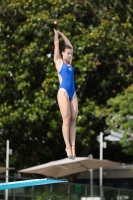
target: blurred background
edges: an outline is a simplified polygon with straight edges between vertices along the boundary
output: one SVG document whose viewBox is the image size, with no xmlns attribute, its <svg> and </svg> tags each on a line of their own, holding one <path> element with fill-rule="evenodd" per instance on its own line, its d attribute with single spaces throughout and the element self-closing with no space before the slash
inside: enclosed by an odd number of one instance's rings
<svg viewBox="0 0 133 200">
<path fill-rule="evenodd" d="M 69 38 L 74 48 L 73 66 L 75 71 L 75 82 L 79 105 L 79 111 L 77 120 L 76 155 L 82 157 L 86 157 L 91 154 L 95 158 L 99 158 L 99 151 L 100 145 L 98 137 L 103 131 L 103 140 L 106 141 L 106 148 L 103 149 L 103 159 L 108 159 L 117 162 L 128 164 L 132 164 L 133 152 L 133 94 L 133 2 L 130 0 L 125 1 L 123 0 L 112 1 L 104 0 L 72 0 L 1 0 L 0 7 L 0 162 L 1 166 L 5 166 L 6 160 L 6 141 L 9 140 L 12 153 L 9 157 L 9 166 L 16 168 L 9 173 L 13 176 L 18 170 L 29 167 L 64 158 L 66 157 L 65 146 L 62 135 L 61 125 L 62 121 L 57 101 L 57 93 L 59 85 L 57 75 L 53 61 L 54 42 L 54 35 L 53 28 L 61 31 Z M 59 43 L 62 45 L 63 41 Z"/>
</svg>

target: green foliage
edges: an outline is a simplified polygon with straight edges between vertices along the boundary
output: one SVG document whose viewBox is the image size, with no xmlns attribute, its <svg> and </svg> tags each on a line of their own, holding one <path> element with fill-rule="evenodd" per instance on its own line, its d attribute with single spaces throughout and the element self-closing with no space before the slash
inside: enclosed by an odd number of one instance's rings
<svg viewBox="0 0 133 200">
<path fill-rule="evenodd" d="M 63 185 L 59 184 L 58 185 L 57 187 L 56 184 L 52 184 L 54 185 L 43 186 L 45 187 L 39 187 L 35 188 L 35 198 L 36 200 L 40 200 L 45 199 L 45 200 L 49 199 L 62 200 L 62 199 L 67 200 L 68 198 L 67 189 L 68 191 L 68 185 L 66 184 L 67 185 L 61 184 Z M 51 193 L 51 189 L 52 187 L 52 191 Z"/>
<path fill-rule="evenodd" d="M 121 140 L 121 143 L 123 147 L 124 152 L 125 152 L 132 155 L 133 153 L 133 147 L 132 149 L 133 141 L 133 125 L 132 121 L 133 117 L 133 94 L 133 85 L 132 85 L 126 89 L 123 93 L 124 94 L 118 94 L 113 100 L 113 98 L 108 101 L 109 111 L 109 115 L 107 119 L 108 126 L 109 128 L 114 130 L 120 132 L 123 136 Z"/>
<path fill-rule="evenodd" d="M 0 48 L 1 53 L 0 56 L 0 92 L 1 96 L 0 103 L 0 127 L 2 135 L 0 142 L 0 147 L 5 154 L 5 145 L 6 139 L 10 139 L 10 146 L 13 150 L 13 155 L 10 159 L 10 164 L 17 166 L 19 168 L 26 166 L 30 166 L 49 161 L 53 159 L 58 159 L 65 156 L 64 145 L 61 130 L 61 125 L 62 121 L 57 103 L 56 96 L 59 85 L 53 61 L 53 28 L 59 29 L 66 34 L 71 41 L 74 47 L 74 56 L 73 65 L 75 69 L 75 78 L 77 91 L 79 102 L 79 113 L 77 121 L 77 155 L 81 155 L 82 147 L 92 145 L 97 135 L 106 125 L 105 118 L 110 111 L 106 109 L 108 100 L 115 97 L 117 93 L 120 93 L 132 83 L 133 43 L 132 28 L 133 20 L 133 3 L 129 1 L 124 2 L 119 0 L 117 1 L 91 1 L 85 0 L 81 2 L 80 0 L 75 1 L 49 0 L 44 1 L 40 0 L 2 0 L 0 7 L 0 35 L 1 39 Z"/>
</svg>

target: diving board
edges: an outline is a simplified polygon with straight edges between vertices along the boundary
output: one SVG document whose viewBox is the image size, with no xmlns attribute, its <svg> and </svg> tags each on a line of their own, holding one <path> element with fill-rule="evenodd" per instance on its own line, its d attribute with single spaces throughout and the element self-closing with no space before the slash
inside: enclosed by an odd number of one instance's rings
<svg viewBox="0 0 133 200">
<path fill-rule="evenodd" d="M 68 182 L 68 180 L 64 179 L 65 180 L 58 179 L 46 178 L 44 179 L 39 179 L 29 180 L 19 181 L 4 183 L 0 183 L 0 190 L 3 190 L 16 188 L 20 188 L 32 186 L 42 185 L 49 184 L 59 183 Z"/>
</svg>

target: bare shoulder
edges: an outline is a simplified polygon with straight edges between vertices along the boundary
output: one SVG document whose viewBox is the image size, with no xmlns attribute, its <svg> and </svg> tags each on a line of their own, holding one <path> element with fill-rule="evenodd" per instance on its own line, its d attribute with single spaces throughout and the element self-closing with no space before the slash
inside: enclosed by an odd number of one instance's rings
<svg viewBox="0 0 133 200">
<path fill-rule="evenodd" d="M 60 58 L 56 60 L 55 65 L 57 72 L 59 72 L 62 66 L 63 62 L 61 58 Z"/>
</svg>

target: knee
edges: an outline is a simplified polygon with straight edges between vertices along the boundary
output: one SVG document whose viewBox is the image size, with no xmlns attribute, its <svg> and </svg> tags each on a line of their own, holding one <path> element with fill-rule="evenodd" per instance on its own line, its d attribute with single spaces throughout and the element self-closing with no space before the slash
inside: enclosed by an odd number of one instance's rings
<svg viewBox="0 0 133 200">
<path fill-rule="evenodd" d="M 71 118 L 71 122 L 72 124 L 76 124 L 76 118 L 72 117 L 74 118 Z"/>
<path fill-rule="evenodd" d="M 70 124 L 70 116 L 63 118 L 63 125 L 67 125 L 66 126 Z"/>
</svg>

